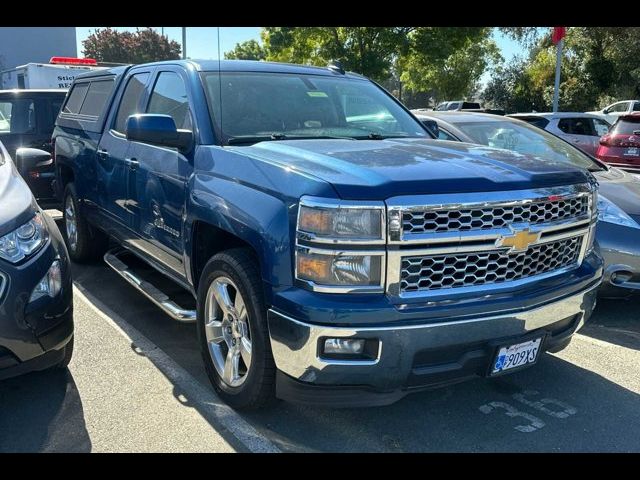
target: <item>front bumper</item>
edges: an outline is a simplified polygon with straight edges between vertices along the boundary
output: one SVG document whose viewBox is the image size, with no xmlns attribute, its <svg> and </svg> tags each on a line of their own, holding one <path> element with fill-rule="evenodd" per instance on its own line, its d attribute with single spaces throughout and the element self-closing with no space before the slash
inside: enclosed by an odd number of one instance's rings
<svg viewBox="0 0 640 480">
<path fill-rule="evenodd" d="M 596 276 L 589 285 L 579 291 L 536 307 L 507 314 L 483 316 L 463 320 L 450 318 L 439 322 L 379 327 L 344 327 L 306 323 L 272 309 L 268 313 L 272 352 L 278 369 L 277 394 L 280 398 L 300 403 L 339 406 L 372 406 L 392 403 L 412 391 L 446 385 L 486 374 L 498 343 L 526 337 L 533 333 L 545 333 L 543 350 L 559 348 L 588 320 L 594 308 L 600 279 Z M 378 340 L 380 346 L 377 358 L 368 360 L 328 360 L 320 357 L 320 342 L 325 337 L 350 337 Z"/>
<path fill-rule="evenodd" d="M 623 298 L 640 293 L 640 229 L 600 221 L 596 231 L 596 239 L 605 263 L 604 278 L 599 293 L 600 297 L 615 298 Z M 640 222 L 640 218 L 635 217 L 636 221 Z"/>
<path fill-rule="evenodd" d="M 4 262 L 0 262 L 0 273 L 5 279 L 5 284 L 0 296 L 0 379 L 11 377 L 28 371 L 44 369 L 60 361 L 64 352 L 64 348 L 73 335 L 73 296 L 70 266 L 67 252 L 60 233 L 54 221 L 47 215 L 43 214 L 50 236 L 48 242 L 38 253 L 23 264 L 13 265 Z M 30 294 L 36 285 L 47 272 L 54 260 L 60 260 L 62 276 L 62 289 L 55 298 L 43 297 L 29 304 Z"/>
</svg>

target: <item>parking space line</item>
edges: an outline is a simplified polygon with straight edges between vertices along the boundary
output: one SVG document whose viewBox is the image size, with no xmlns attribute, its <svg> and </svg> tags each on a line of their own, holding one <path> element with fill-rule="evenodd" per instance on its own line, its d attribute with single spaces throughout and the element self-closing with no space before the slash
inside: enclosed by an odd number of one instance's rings
<svg viewBox="0 0 640 480">
<path fill-rule="evenodd" d="M 74 294 L 90 307 L 116 331 L 139 349 L 174 385 L 178 385 L 192 401 L 198 404 L 209 413 L 225 428 L 230 432 L 250 451 L 256 453 L 278 453 L 282 451 L 266 437 L 260 433 L 237 413 L 220 399 L 212 389 L 204 386 L 187 371 L 178 364 L 160 348 L 119 315 L 77 283 L 74 283 Z"/>
</svg>

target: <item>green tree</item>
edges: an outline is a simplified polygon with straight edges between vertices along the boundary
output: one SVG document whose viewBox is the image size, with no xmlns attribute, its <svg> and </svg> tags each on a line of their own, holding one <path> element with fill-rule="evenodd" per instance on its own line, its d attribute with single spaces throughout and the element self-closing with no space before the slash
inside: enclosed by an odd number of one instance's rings
<svg viewBox="0 0 640 480">
<path fill-rule="evenodd" d="M 255 40 L 250 40 L 236 44 L 235 48 L 231 51 L 225 53 L 225 58 L 228 59 L 253 60 L 265 60 L 267 57 L 267 51 Z"/>
<path fill-rule="evenodd" d="M 159 34 L 152 28 L 138 29 L 134 32 L 125 31 L 120 32 L 110 28 L 96 29 L 88 38 L 83 41 L 83 56 L 93 58 L 100 62 L 129 63 L 133 64 L 176 59 L 180 58 L 181 48 L 179 43 Z"/>
<path fill-rule="evenodd" d="M 267 54 L 267 60 L 324 66 L 333 60 L 340 60 L 345 69 L 359 73 L 382 82 L 390 76 L 393 63 L 399 52 L 406 48 L 407 34 L 413 27 L 265 27 L 261 34 Z"/>
<path fill-rule="evenodd" d="M 471 28 L 421 28 L 414 31 L 410 37 L 408 53 L 399 57 L 396 68 L 400 73 L 400 78 L 406 88 L 413 92 L 431 90 L 436 104 L 440 101 L 472 97 L 479 90 L 479 80 L 487 68 L 502 62 L 498 47 L 490 37 L 490 28 Z"/>
</svg>

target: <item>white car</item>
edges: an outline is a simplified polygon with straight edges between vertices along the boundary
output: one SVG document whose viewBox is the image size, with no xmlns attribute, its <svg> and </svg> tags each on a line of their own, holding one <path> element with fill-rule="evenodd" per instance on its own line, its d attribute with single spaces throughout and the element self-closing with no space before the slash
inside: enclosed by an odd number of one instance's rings
<svg viewBox="0 0 640 480">
<path fill-rule="evenodd" d="M 586 112 L 597 115 L 607 120 L 611 124 L 615 123 L 615 122 L 619 116 L 636 111 L 640 111 L 640 100 L 626 100 L 617 102 L 597 111 Z"/>
<path fill-rule="evenodd" d="M 555 113 L 526 113 L 512 114 L 507 116 L 522 120 L 552 133 L 562 138 L 591 155 L 594 155 L 599 145 L 600 137 L 608 132 L 611 124 L 601 116 L 589 113 L 573 112 L 557 112 Z"/>
</svg>

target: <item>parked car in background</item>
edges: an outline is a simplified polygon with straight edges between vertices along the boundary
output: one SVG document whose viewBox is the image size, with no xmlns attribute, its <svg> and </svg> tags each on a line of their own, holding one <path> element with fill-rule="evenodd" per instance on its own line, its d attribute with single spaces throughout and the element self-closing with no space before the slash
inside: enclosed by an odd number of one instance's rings
<svg viewBox="0 0 640 480">
<path fill-rule="evenodd" d="M 600 116 L 612 124 L 616 121 L 619 116 L 635 112 L 640 111 L 640 100 L 626 100 L 617 102 L 606 107 L 601 110 L 586 112 Z"/>
<path fill-rule="evenodd" d="M 432 112 L 429 116 L 421 115 L 417 117 L 431 125 L 437 122 L 439 139 L 467 142 L 507 149 L 533 157 L 542 163 L 550 159 L 571 164 L 592 172 L 599 182 L 599 220 L 596 232 L 596 239 L 605 260 L 605 275 L 600 292 L 601 297 L 626 297 L 640 292 L 640 178 L 617 168 L 612 168 L 575 148 L 568 142 L 518 119 L 482 114 L 455 112 Z"/>
<path fill-rule="evenodd" d="M 640 111 L 635 113 L 623 115 L 619 118 L 608 133 L 601 137 L 595 156 L 609 165 L 631 172 L 640 173 Z"/>
<path fill-rule="evenodd" d="M 464 101 L 460 100 L 461 101 L 450 101 L 439 103 L 435 109 L 437 111 L 448 111 L 452 110 L 473 109 L 481 109 L 481 103 Z"/>
<path fill-rule="evenodd" d="M 56 119 L 66 95 L 66 90 L 33 90 L 17 89 L 15 90 L 0 90 L 0 139 L 11 157 L 15 160 L 16 166 L 39 203 L 45 208 L 57 205 L 52 184 L 55 178 L 55 172 L 52 157 L 40 165 L 34 165 L 27 169 L 15 155 L 18 148 L 24 147 L 40 149 L 52 153 L 51 137 Z"/>
<path fill-rule="evenodd" d="M 340 406 L 389 404 L 411 392 L 478 376 L 494 376 L 534 364 L 540 352 L 563 349 L 591 314 L 602 273 L 602 260 L 593 247 L 596 189 L 594 176 L 565 162 L 536 162 L 527 155 L 457 143 L 441 144 L 392 96 L 368 79 L 333 66 L 326 68 L 246 61 L 163 61 L 77 76 L 54 130 L 58 186 L 63 200 L 67 244 L 72 258 L 80 262 L 103 254 L 108 234 L 119 246 L 103 255 L 108 265 L 176 320 L 196 321 L 203 362 L 211 383 L 223 399 L 236 408 L 257 408 L 275 395 L 296 402 Z M 68 108 L 78 91 L 92 91 L 98 85 L 106 91 L 94 120 L 84 121 L 76 108 Z M 166 276 L 198 306 L 193 309 L 153 286 L 159 276 Z"/>
<path fill-rule="evenodd" d="M 598 147 L 599 143 L 600 137 L 608 132 L 611 125 L 610 123 L 596 115 L 576 112 L 558 112 L 554 113 L 522 113 L 507 115 L 525 121 L 537 127 L 542 128 L 556 135 L 573 144 L 590 155 L 594 155 Z"/>
<path fill-rule="evenodd" d="M 55 367 L 65 368 L 68 364 L 73 353 L 73 296 L 70 267 L 67 252 L 61 234 L 53 219 L 41 210 L 29 189 L 18 173 L 7 151 L 0 141 L 0 380 L 31 371 Z M 47 153 L 26 148 L 17 152 L 26 159 L 34 155 L 37 157 Z"/>
</svg>

